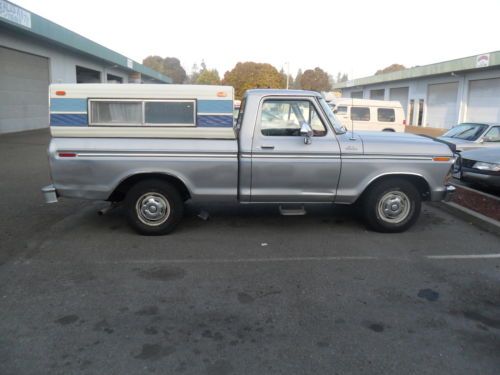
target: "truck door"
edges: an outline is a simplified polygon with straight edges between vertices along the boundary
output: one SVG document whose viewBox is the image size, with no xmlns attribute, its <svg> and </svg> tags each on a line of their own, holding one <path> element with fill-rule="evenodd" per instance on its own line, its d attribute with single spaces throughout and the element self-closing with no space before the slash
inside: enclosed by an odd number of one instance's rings
<svg viewBox="0 0 500 375">
<path fill-rule="evenodd" d="M 333 131 L 327 122 L 315 98 L 310 97 L 278 98 L 268 97 L 261 102 L 257 118 L 252 145 L 251 202 L 332 202 L 335 198 L 341 163 L 339 144 Z M 308 123 L 313 130 L 313 135 L 307 145 L 304 136 L 300 136 L 300 129 L 304 122 Z"/>
</svg>

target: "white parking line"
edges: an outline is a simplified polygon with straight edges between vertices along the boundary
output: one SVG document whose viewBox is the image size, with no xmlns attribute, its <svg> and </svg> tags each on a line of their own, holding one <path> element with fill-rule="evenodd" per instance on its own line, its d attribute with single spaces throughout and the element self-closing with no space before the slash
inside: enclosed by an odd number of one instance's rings
<svg viewBox="0 0 500 375">
<path fill-rule="evenodd" d="M 426 256 L 426 258 L 431 259 L 491 259 L 500 258 L 500 254 L 474 254 L 470 255 L 434 255 Z"/>
</svg>

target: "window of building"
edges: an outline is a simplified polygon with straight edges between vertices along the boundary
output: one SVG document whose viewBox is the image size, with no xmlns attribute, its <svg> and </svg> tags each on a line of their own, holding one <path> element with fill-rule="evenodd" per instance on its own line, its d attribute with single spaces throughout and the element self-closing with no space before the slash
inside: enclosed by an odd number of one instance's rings
<svg viewBox="0 0 500 375">
<path fill-rule="evenodd" d="M 122 77 L 111 74 L 107 74 L 107 83 L 123 83 L 123 79 Z"/>
<path fill-rule="evenodd" d="M 354 91 L 352 92 L 351 93 L 351 98 L 363 98 L 363 91 Z"/>
<path fill-rule="evenodd" d="M 152 101 L 150 102 L 145 102 L 145 124 L 156 124 L 177 125 L 184 126 L 188 125 L 195 126 L 195 105 L 194 101 Z"/>
<path fill-rule="evenodd" d="M 377 117 L 379 122 L 395 122 L 395 110 L 392 108 L 378 108 L 377 111 Z"/>
<path fill-rule="evenodd" d="M 420 99 L 419 102 L 418 116 L 418 120 L 417 124 L 418 126 L 422 126 L 423 118 L 424 103 L 424 99 Z"/>
<path fill-rule="evenodd" d="M 76 66 L 76 82 L 79 83 L 101 83 L 101 72 L 91 69 L 79 66 Z"/>
<path fill-rule="evenodd" d="M 410 102 L 409 119 L 408 123 L 410 124 L 408 125 L 413 125 L 414 117 L 414 107 L 415 103 L 414 99 L 411 99 Z"/>
<path fill-rule="evenodd" d="M 307 100 L 267 100 L 262 104 L 261 119 L 261 131 L 264 136 L 300 136 L 300 129 L 303 122 L 309 123 L 313 130 L 313 136 L 324 136 L 326 133 L 326 129 L 313 104 Z"/>
<path fill-rule="evenodd" d="M 370 121 L 370 109 L 367 107 L 352 107 L 351 110 L 351 120 L 356 121 Z"/>
<path fill-rule="evenodd" d="M 384 100 L 385 94 L 385 89 L 377 89 L 375 90 L 370 90 L 370 99 L 375 100 Z"/>
<path fill-rule="evenodd" d="M 138 101 L 91 101 L 91 124 L 104 125 L 142 125 L 142 103 Z"/>
</svg>

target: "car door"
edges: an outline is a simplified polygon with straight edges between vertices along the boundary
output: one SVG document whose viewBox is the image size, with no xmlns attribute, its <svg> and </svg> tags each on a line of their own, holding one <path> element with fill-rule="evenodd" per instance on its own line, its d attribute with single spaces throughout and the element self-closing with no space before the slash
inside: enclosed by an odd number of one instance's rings
<svg viewBox="0 0 500 375">
<path fill-rule="evenodd" d="M 332 202 L 335 197 L 337 184 L 339 179 L 341 162 L 339 145 L 335 135 L 314 97 L 292 98 L 268 97 L 261 102 L 257 118 L 252 145 L 251 202 Z M 304 137 L 300 135 L 300 129 L 303 122 L 309 123 L 313 130 L 313 135 L 309 144 L 305 143 Z"/>
</svg>

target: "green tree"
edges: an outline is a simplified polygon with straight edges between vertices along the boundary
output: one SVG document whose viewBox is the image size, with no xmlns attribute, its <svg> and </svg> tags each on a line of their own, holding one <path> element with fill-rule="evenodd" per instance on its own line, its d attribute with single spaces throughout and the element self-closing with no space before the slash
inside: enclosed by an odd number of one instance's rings
<svg viewBox="0 0 500 375">
<path fill-rule="evenodd" d="M 337 83 L 344 82 L 348 80 L 348 75 L 345 73 L 338 72 L 337 75 L 336 81 L 335 82 Z"/>
<path fill-rule="evenodd" d="M 301 89 L 301 80 L 302 74 L 303 74 L 301 69 L 300 68 L 297 72 L 296 76 L 294 80 L 294 83 L 292 87 L 295 89 Z"/>
<path fill-rule="evenodd" d="M 387 73 L 394 72 L 406 69 L 407 68 L 403 65 L 395 63 L 396 64 L 392 64 L 389 66 L 380 70 L 377 70 L 375 74 L 376 75 Z"/>
<path fill-rule="evenodd" d="M 314 70 L 309 69 L 305 71 L 302 75 L 300 80 L 301 88 L 305 90 L 309 90 L 321 92 L 326 91 L 330 91 L 331 87 L 328 74 L 317 66 Z"/>
<path fill-rule="evenodd" d="M 202 70 L 198 77 L 196 81 L 196 84 L 205 85 L 217 85 L 221 83 L 221 82 L 218 71 L 215 69 L 210 70 L 205 68 L 206 69 Z"/>
<path fill-rule="evenodd" d="M 246 90 L 254 88 L 284 88 L 285 83 L 282 76 L 276 68 L 269 64 L 265 63 L 245 62 L 243 63 L 239 62 L 232 70 L 225 73 L 223 81 L 223 84 L 234 86 L 236 99 L 241 99 Z"/>
<path fill-rule="evenodd" d="M 184 69 L 181 65 L 179 59 L 174 57 L 167 57 L 163 58 L 159 56 L 147 56 L 143 61 L 143 65 L 147 66 L 171 78 L 174 83 L 184 83 L 187 77 L 186 73 Z"/>
</svg>

